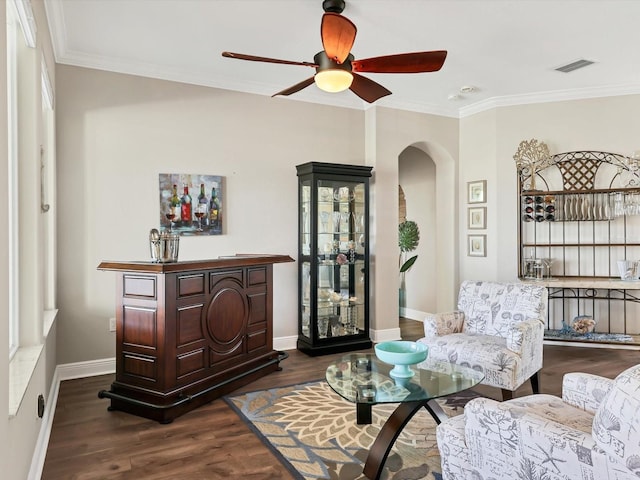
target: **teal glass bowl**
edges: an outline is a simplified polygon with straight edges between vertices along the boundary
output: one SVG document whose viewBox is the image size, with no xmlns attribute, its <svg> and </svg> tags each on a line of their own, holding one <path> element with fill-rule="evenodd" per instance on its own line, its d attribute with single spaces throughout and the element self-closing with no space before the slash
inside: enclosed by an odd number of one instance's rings
<svg viewBox="0 0 640 480">
<path fill-rule="evenodd" d="M 407 378 L 412 376 L 416 373 L 408 367 L 426 360 L 428 353 L 428 347 L 421 343 L 409 341 L 389 341 L 376 344 L 374 348 L 377 357 L 381 361 L 394 366 L 390 373 L 393 377 Z"/>
</svg>

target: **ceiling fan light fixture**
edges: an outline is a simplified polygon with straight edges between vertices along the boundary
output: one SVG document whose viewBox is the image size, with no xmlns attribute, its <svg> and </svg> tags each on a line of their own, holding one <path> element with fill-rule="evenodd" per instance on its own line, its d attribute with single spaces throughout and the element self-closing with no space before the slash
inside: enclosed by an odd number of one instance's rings
<svg viewBox="0 0 640 480">
<path fill-rule="evenodd" d="M 316 84 L 321 90 L 331 93 L 335 93 L 343 91 L 349 88 L 353 81 L 353 76 L 350 72 L 343 69 L 327 69 L 316 72 L 314 79 Z"/>
</svg>

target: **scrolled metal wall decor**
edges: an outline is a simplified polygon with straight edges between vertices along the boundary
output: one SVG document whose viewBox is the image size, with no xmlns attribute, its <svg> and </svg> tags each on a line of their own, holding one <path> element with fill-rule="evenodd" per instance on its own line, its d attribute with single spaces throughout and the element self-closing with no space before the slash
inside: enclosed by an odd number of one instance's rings
<svg viewBox="0 0 640 480">
<path fill-rule="evenodd" d="M 535 139 L 525 140 L 520 142 L 517 152 L 513 157 L 522 177 L 528 176 L 530 180 L 528 190 L 536 191 L 535 180 L 537 172 L 549 166 L 553 163 L 551 157 L 548 146 L 544 143 Z"/>
</svg>

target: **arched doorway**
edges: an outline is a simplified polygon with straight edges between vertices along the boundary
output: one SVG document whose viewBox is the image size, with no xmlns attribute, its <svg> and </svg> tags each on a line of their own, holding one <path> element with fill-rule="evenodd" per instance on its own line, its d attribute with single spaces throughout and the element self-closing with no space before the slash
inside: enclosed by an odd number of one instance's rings
<svg viewBox="0 0 640 480">
<path fill-rule="evenodd" d="M 435 268 L 437 251 L 436 244 L 436 237 L 438 230 L 436 223 L 436 215 L 438 207 L 435 191 L 436 187 L 436 166 L 432 158 L 422 150 L 413 146 L 409 146 L 402 151 L 398 158 L 399 200 L 399 221 L 410 220 L 415 221 L 420 230 L 420 241 L 416 250 L 408 255 L 418 255 L 418 259 L 411 269 L 405 273 L 404 292 L 401 292 L 400 315 L 409 318 L 421 320 L 427 312 L 437 312 L 437 273 Z"/>
<path fill-rule="evenodd" d="M 457 234 L 458 230 L 457 211 L 458 207 L 456 166 L 453 158 L 449 152 L 441 146 L 430 142 L 415 142 L 402 149 L 398 155 L 398 182 L 404 189 L 407 213 L 407 218 L 417 222 L 421 233 L 421 238 L 418 252 L 419 256 L 410 277 L 406 278 L 409 289 L 405 314 L 407 318 L 422 320 L 425 313 L 448 311 L 455 307 L 459 282 L 458 273 L 459 267 Z M 416 185 L 407 190 L 407 178 Z M 407 165 L 412 165 L 409 171 Z"/>
</svg>

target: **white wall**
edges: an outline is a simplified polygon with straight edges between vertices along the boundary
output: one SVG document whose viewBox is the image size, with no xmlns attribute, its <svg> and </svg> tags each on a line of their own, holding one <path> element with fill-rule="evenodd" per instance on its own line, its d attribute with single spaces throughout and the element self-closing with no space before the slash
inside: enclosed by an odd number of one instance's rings
<svg viewBox="0 0 640 480">
<path fill-rule="evenodd" d="M 390 283 L 390 279 L 398 278 L 398 261 L 397 228 L 398 220 L 397 201 L 391 209 L 388 199 L 397 197 L 398 173 L 398 157 L 406 147 L 413 146 L 425 152 L 435 163 L 436 170 L 435 194 L 439 207 L 436 212 L 437 234 L 435 238 L 436 263 L 432 267 L 437 278 L 436 291 L 436 311 L 448 311 L 455 305 L 458 289 L 458 253 L 457 248 L 458 222 L 457 178 L 458 174 L 459 124 L 458 119 L 383 108 L 378 108 L 376 119 L 376 190 L 374 195 L 375 215 L 374 223 L 376 239 L 374 258 L 384 258 L 384 265 L 374 271 L 375 280 L 380 287 L 372 299 L 376 304 L 377 327 L 382 329 L 387 325 L 397 325 L 397 280 Z M 381 303 L 388 298 L 393 298 L 393 304 Z"/>
<path fill-rule="evenodd" d="M 516 227 L 511 232 L 499 233 L 498 225 L 505 220 L 504 207 L 498 201 L 498 192 L 516 182 L 515 167 L 513 169 L 513 178 L 510 178 L 511 169 L 498 181 L 496 146 L 497 141 L 496 110 L 491 110 L 460 120 L 460 174 L 458 186 L 458 196 L 460 204 L 459 226 L 461 234 L 458 243 L 460 250 L 460 280 L 497 280 L 498 260 L 503 253 L 498 247 L 499 237 L 505 233 L 515 239 L 517 235 Z M 469 206 L 487 206 L 487 230 L 468 230 L 468 210 Z M 468 205 L 467 183 L 478 180 L 487 180 L 487 203 Z M 468 257 L 467 236 L 470 234 L 487 234 L 487 257 Z"/>
<path fill-rule="evenodd" d="M 4 387 L 9 385 L 9 350 L 8 346 L 9 332 L 9 259 L 8 255 L 9 243 L 9 230 L 3 227 L 0 231 L 0 385 L 4 386 L 0 390 L 0 449 L 0 471 L 5 472 L 10 471 L 10 450 L 11 440 L 8 435 L 9 425 L 9 417 L 4 413 L 9 411 L 9 395 L 8 388 Z M 7 63 L 6 48 L 2 48 L 2 60 L 0 64 L 0 113 L 0 145 L 6 146 L 0 151 L 0 184 L 7 185 L 9 181 L 8 166 L 8 152 L 6 147 L 8 143 L 7 92 Z M 6 20 L 6 8 L 0 8 L 0 36 L 5 40 L 4 45 L 6 46 L 7 31 Z M 9 200 L 7 189 L 3 188 L 0 192 L 4 213 L 6 219 L 8 215 L 7 207 Z"/>
<path fill-rule="evenodd" d="M 15 416 L 8 417 L 9 374 L 8 329 L 9 318 L 8 301 L 9 278 L 8 243 L 8 231 L 5 227 L 0 234 L 0 321 L 0 386 L 0 446 L 0 470 L 4 479 L 28 479 L 33 455 L 43 421 L 37 417 L 37 397 L 40 393 L 47 397 L 51 387 L 56 363 L 55 354 L 56 330 L 54 325 L 47 338 L 42 339 L 44 347 L 27 385 L 23 400 Z M 31 95 L 35 95 L 35 101 L 27 115 L 23 115 L 20 125 L 26 125 L 29 130 L 29 144 L 22 147 L 27 151 L 26 162 L 32 162 L 28 169 L 39 169 L 39 146 L 42 142 L 42 132 L 40 128 L 40 61 L 43 57 L 49 67 L 50 81 L 55 86 L 54 63 L 49 33 L 42 0 L 31 0 L 37 31 L 37 46 L 29 55 L 35 74 L 28 81 Z M 8 185 L 7 126 L 7 91 L 6 50 L 5 46 L 0 69 L 0 144 L 5 146 L 0 156 L 0 183 Z M 40 312 L 34 309 L 27 323 L 31 328 L 22 340 L 28 339 L 29 343 L 38 342 L 42 336 Z M 42 259 L 35 259 L 27 264 L 31 271 L 32 278 L 41 279 L 43 275 Z M 6 47 L 6 10 L 3 3 L 0 13 L 0 35 Z M 42 231 L 41 218 L 31 224 L 33 231 L 31 238 L 38 239 Z M 36 194 L 39 200 L 39 175 L 33 186 L 28 189 L 31 195 Z M 32 298 L 34 304 L 42 306 L 42 292 L 40 288 L 35 288 L 38 298 Z M 7 189 L 2 187 L 1 192 L 4 197 L 3 205 L 6 210 L 8 204 Z M 39 204 L 29 206 L 39 210 Z"/>
<path fill-rule="evenodd" d="M 148 231 L 158 225 L 158 173 L 192 173 L 224 176 L 225 235 L 180 238 L 180 260 L 210 258 L 242 252 L 285 254 L 297 259 L 297 186 L 296 165 L 310 161 L 364 164 L 364 112 L 246 94 L 60 65 L 57 69 L 58 87 L 58 202 L 65 207 L 59 221 L 59 363 L 115 357 L 115 334 L 108 332 L 108 318 L 114 316 L 115 275 L 95 270 L 102 260 L 149 260 Z M 297 263 L 274 265 L 274 337 L 297 336 Z"/>
<path fill-rule="evenodd" d="M 517 195 L 516 166 L 513 157 L 521 141 L 535 138 L 548 144 L 552 154 L 576 150 L 599 150 L 627 155 L 640 147 L 640 118 L 637 114 L 640 104 L 640 95 L 625 96 L 505 107 L 499 108 L 462 119 L 460 123 L 460 174 L 458 186 L 460 203 L 460 278 L 511 281 L 517 278 L 517 232 L 519 217 Z M 466 257 L 466 181 L 488 179 L 487 225 L 488 245 L 486 258 Z"/>
<path fill-rule="evenodd" d="M 437 210 L 440 206 L 437 201 L 435 193 L 436 183 L 436 169 L 433 160 L 423 151 L 414 147 L 409 147 L 401 153 L 399 160 L 399 183 L 402 187 L 405 194 L 407 218 L 416 222 L 420 231 L 420 241 L 416 250 L 407 254 L 407 258 L 418 254 L 418 259 L 411 269 L 405 274 L 406 296 L 406 306 L 405 317 L 422 320 L 425 313 L 437 311 L 436 292 L 437 277 L 434 265 L 436 265 L 436 237 L 439 229 L 436 220 Z"/>
</svg>

